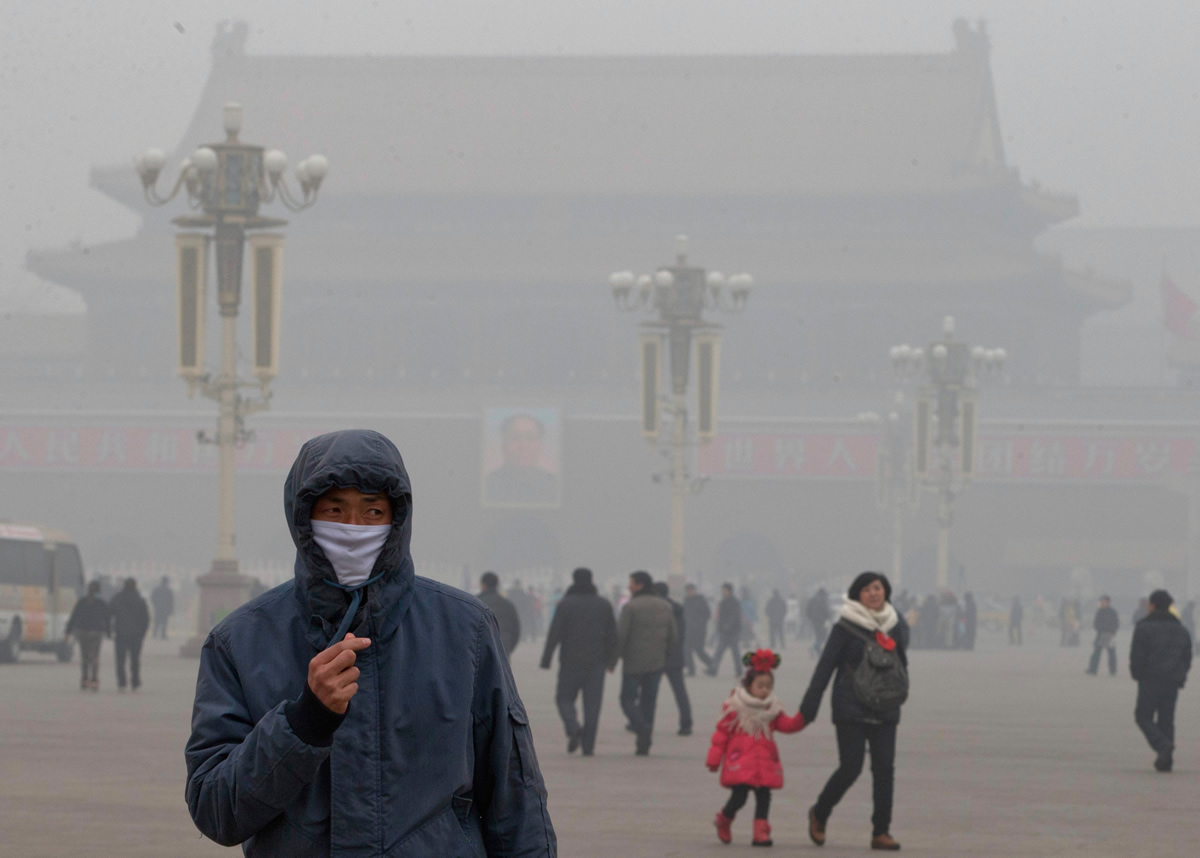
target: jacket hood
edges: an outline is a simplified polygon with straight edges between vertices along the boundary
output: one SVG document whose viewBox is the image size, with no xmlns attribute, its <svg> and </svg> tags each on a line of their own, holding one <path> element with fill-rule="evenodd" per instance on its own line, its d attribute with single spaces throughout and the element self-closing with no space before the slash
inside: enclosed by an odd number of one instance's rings
<svg viewBox="0 0 1200 858">
<path fill-rule="evenodd" d="M 304 443 L 284 483 L 284 508 L 289 530 L 298 551 L 295 566 L 295 590 L 300 603 L 311 612 L 310 639 L 323 649 L 347 610 L 348 598 L 344 591 L 325 582 L 337 580 L 328 558 L 314 540 L 310 517 L 315 500 L 332 487 L 352 487 L 363 491 L 379 492 L 390 498 L 393 508 L 392 528 L 370 576 L 382 575 L 380 580 L 370 585 L 351 629 L 356 635 L 371 633 L 386 637 L 403 615 L 410 600 L 415 572 L 410 552 L 412 525 L 412 499 L 410 481 L 397 447 L 382 434 L 369 430 L 349 430 L 321 435 Z"/>
</svg>

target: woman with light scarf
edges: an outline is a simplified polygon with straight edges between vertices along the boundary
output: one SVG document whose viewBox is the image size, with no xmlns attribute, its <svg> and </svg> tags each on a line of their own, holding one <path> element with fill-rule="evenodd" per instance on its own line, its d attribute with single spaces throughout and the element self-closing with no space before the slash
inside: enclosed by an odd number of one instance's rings
<svg viewBox="0 0 1200 858">
<path fill-rule="evenodd" d="M 722 716 L 713 735 L 706 763 L 711 772 L 722 768 L 721 785 L 731 789 L 730 799 L 714 820 L 719 840 L 724 843 L 732 842 L 731 824 L 735 815 L 745 803 L 751 790 L 755 793 L 756 804 L 752 846 L 772 846 L 770 826 L 768 820 L 771 790 L 783 787 L 783 771 L 774 737 L 774 732 L 793 733 L 802 729 L 806 723 L 800 715 L 786 716 L 782 705 L 773 694 L 774 670 L 780 664 L 780 657 L 769 649 L 761 649 L 742 657 L 749 670 L 722 706 Z"/>
<path fill-rule="evenodd" d="M 854 672 L 866 654 L 868 640 L 888 652 L 894 652 L 907 669 L 908 625 L 890 603 L 891 586 L 886 576 L 875 572 L 864 572 L 857 577 L 850 587 L 838 621 L 833 626 L 800 708 L 805 723 L 811 723 L 816 717 L 823 694 L 831 679 L 834 683 L 831 699 L 833 721 L 836 728 L 840 766 L 829 779 L 817 802 L 809 811 L 809 835 L 816 846 L 824 845 L 826 823 L 833 809 L 861 773 L 868 744 L 870 748 L 874 801 L 872 850 L 899 851 L 900 845 L 890 834 L 893 797 L 896 732 L 900 717 L 899 707 L 883 711 L 871 710 L 860 701 L 855 689 Z"/>
</svg>

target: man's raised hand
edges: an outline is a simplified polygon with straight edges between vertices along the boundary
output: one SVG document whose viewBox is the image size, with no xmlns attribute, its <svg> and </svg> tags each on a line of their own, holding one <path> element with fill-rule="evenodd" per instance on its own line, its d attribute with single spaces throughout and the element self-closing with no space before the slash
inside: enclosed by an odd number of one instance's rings
<svg viewBox="0 0 1200 858">
<path fill-rule="evenodd" d="M 371 639 L 355 637 L 352 633 L 347 633 L 344 639 L 332 645 L 312 658 L 309 664 L 307 681 L 310 689 L 325 707 L 338 714 L 345 714 L 351 698 L 358 692 L 357 680 L 361 671 L 355 666 L 357 652 L 370 647 Z"/>
</svg>

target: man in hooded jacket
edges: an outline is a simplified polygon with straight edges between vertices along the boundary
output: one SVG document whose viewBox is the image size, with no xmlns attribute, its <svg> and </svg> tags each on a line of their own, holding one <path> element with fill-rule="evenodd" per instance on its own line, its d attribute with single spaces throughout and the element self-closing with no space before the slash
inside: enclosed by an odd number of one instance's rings
<svg viewBox="0 0 1200 858">
<path fill-rule="evenodd" d="M 558 603 L 546 640 L 541 662 L 542 669 L 550 669 L 554 650 L 559 647 L 559 671 L 556 690 L 556 702 L 568 739 L 568 753 L 572 753 L 581 747 L 584 756 L 593 756 L 602 703 L 606 668 L 615 665 L 617 658 L 617 633 L 616 622 L 609 602 L 599 595 L 590 569 L 580 567 L 573 571 L 573 584 Z M 583 725 L 578 724 L 575 700 L 581 693 L 583 700 Z"/>
<path fill-rule="evenodd" d="M 473 596 L 415 576 L 410 552 L 413 504 L 408 476 L 397 448 L 379 433 L 358 430 L 323 435 L 304 444 L 285 483 L 284 512 L 297 549 L 295 578 L 235 610 L 212 630 L 202 649 L 190 738 L 186 747 L 188 809 L 199 830 L 222 845 L 242 844 L 246 856 L 557 856 L 556 843 L 526 714 L 514 683 L 493 614 Z"/>
</svg>

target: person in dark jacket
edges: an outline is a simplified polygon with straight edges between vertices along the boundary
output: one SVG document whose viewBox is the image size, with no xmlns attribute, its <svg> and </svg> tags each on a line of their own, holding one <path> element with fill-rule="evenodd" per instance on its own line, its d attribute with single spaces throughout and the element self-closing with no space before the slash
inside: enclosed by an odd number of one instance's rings
<svg viewBox="0 0 1200 858">
<path fill-rule="evenodd" d="M 518 578 L 506 594 L 509 601 L 514 607 L 519 619 L 520 639 L 534 639 L 534 603 L 532 595 L 523 588 Z"/>
<path fill-rule="evenodd" d="M 1010 609 L 1008 633 L 1009 644 L 1023 645 L 1023 632 L 1022 628 L 1023 620 L 1023 607 L 1019 596 L 1014 596 L 1012 604 Z"/>
<path fill-rule="evenodd" d="M 132 690 L 136 691 L 141 687 L 140 668 L 140 657 L 143 644 L 150 622 L 149 612 L 145 601 L 138 591 L 135 579 L 127 578 L 121 591 L 114 596 L 110 604 L 112 616 L 112 629 L 115 647 L 116 675 L 119 692 L 124 692 L 126 685 L 126 658 L 129 662 L 129 679 Z"/>
<path fill-rule="evenodd" d="M 582 747 L 583 756 L 593 756 L 602 702 L 606 669 L 615 665 L 617 657 L 617 636 L 616 623 L 609 601 L 599 595 L 590 569 L 580 568 L 573 571 L 573 583 L 558 603 L 548 633 L 541 661 L 541 668 L 550 669 L 554 650 L 559 647 L 559 670 L 555 699 L 568 739 L 568 754 Z M 582 694 L 583 701 L 583 725 L 578 722 L 575 701 Z"/>
<path fill-rule="evenodd" d="M 1149 596 L 1147 616 L 1138 622 L 1134 629 L 1129 660 L 1131 676 L 1139 685 L 1134 719 L 1157 756 L 1153 767 L 1160 772 L 1170 772 L 1173 766 L 1174 734 L 1174 715 L 1179 690 L 1184 687 L 1192 659 L 1193 647 L 1191 636 L 1171 611 L 1173 600 L 1166 590 L 1156 590 Z"/>
<path fill-rule="evenodd" d="M 93 580 L 87 587 L 86 596 L 75 604 L 64 631 L 64 638 L 69 639 L 73 634 L 79 642 L 81 658 L 81 674 L 80 689 L 97 692 L 99 687 L 98 675 L 100 650 L 103 638 L 111 634 L 111 614 L 108 604 L 100 597 L 101 585 L 99 581 Z"/>
<path fill-rule="evenodd" d="M 726 651 L 730 651 L 736 679 L 742 677 L 739 642 L 742 630 L 743 614 L 741 602 L 735 597 L 732 585 L 725 582 L 722 586 L 722 598 L 717 607 L 717 647 L 707 671 L 710 676 L 716 676 L 719 671 L 719 666 Z"/>
<path fill-rule="evenodd" d="M 840 763 L 809 813 L 809 837 L 819 845 L 824 845 L 826 823 L 833 810 L 861 772 L 868 744 L 870 749 L 874 802 L 872 848 L 892 851 L 901 848 L 890 834 L 893 801 L 894 767 L 897 728 L 900 718 L 900 708 L 876 712 L 860 702 L 856 693 L 853 674 L 866 653 L 865 637 L 872 636 L 883 649 L 895 652 L 907 668 L 908 626 L 890 603 L 891 587 L 887 577 L 878 572 L 865 572 L 856 577 L 849 590 L 838 622 L 834 624 L 799 710 L 806 725 L 815 720 L 824 691 L 833 677 L 832 718 L 836 731 Z"/>
<path fill-rule="evenodd" d="M 707 668 L 711 667 L 711 661 L 705 651 L 708 625 L 711 615 L 711 609 L 707 599 L 699 593 L 695 584 L 686 584 L 685 589 L 685 597 L 683 602 L 684 616 L 684 646 L 685 668 L 688 676 L 696 676 L 695 662 L 697 659 Z"/>
<path fill-rule="evenodd" d="M 481 576 L 480 583 L 481 591 L 478 595 L 479 599 L 492 610 L 496 617 L 505 654 L 511 656 L 521 639 L 521 623 L 517 609 L 512 602 L 500 593 L 498 576 L 494 572 L 488 571 Z"/>
<path fill-rule="evenodd" d="M 200 832 L 223 845 L 241 844 L 246 856 L 556 856 L 557 846 L 527 716 L 505 656 L 495 615 L 473 595 L 415 575 L 411 554 L 413 495 L 401 456 L 391 441 L 376 432 L 357 430 L 322 435 L 304 443 L 284 485 L 284 511 L 297 551 L 294 578 L 233 611 L 213 628 L 202 648 L 190 736 L 186 748 L 188 809 Z"/>
<path fill-rule="evenodd" d="M 1109 674 L 1115 676 L 1117 672 L 1117 659 L 1115 643 L 1115 638 L 1119 628 L 1119 617 L 1116 611 L 1111 606 L 1111 599 L 1106 595 L 1100 598 L 1099 605 L 1094 618 L 1093 626 L 1096 633 L 1093 652 L 1090 658 L 1087 673 L 1095 676 L 1098 672 L 1102 652 L 1107 650 Z"/>
<path fill-rule="evenodd" d="M 967 592 L 964 596 L 964 601 L 962 611 L 963 618 L 962 641 L 962 648 L 968 650 L 974 650 L 977 636 L 978 612 L 977 605 L 971 592 Z"/>
<path fill-rule="evenodd" d="M 664 672 L 672 690 L 679 714 L 679 736 L 690 736 L 692 732 L 692 710 L 683 674 L 684 666 L 683 640 L 686 635 L 686 620 L 683 606 L 669 598 L 669 586 L 665 581 L 654 582 L 654 589 L 657 595 L 667 601 L 671 606 L 677 632 L 674 645 L 668 654 Z"/>
<path fill-rule="evenodd" d="M 764 612 L 768 623 L 769 647 L 773 650 L 781 650 L 786 649 L 786 643 L 784 631 L 784 624 L 787 613 L 787 605 L 779 590 L 775 589 L 765 605 Z"/>
<path fill-rule="evenodd" d="M 174 595 L 167 577 L 163 576 L 162 580 L 151 593 L 151 604 L 153 608 L 153 623 L 152 636 L 157 638 L 166 639 L 168 621 L 174 610 Z"/>
<path fill-rule="evenodd" d="M 827 591 L 821 586 L 810 598 L 805 607 L 805 615 L 813 634 L 813 642 L 812 651 L 815 656 L 819 655 L 826 640 L 826 627 L 830 617 L 830 610 Z"/>
<path fill-rule="evenodd" d="M 652 577 L 640 569 L 630 575 L 629 588 L 632 597 L 622 608 L 618 624 L 618 647 L 623 669 L 620 700 L 622 709 L 636 736 L 636 755 L 647 756 L 652 740 L 658 690 L 668 657 L 677 644 L 678 636 L 671 604 L 654 593 Z"/>
</svg>

